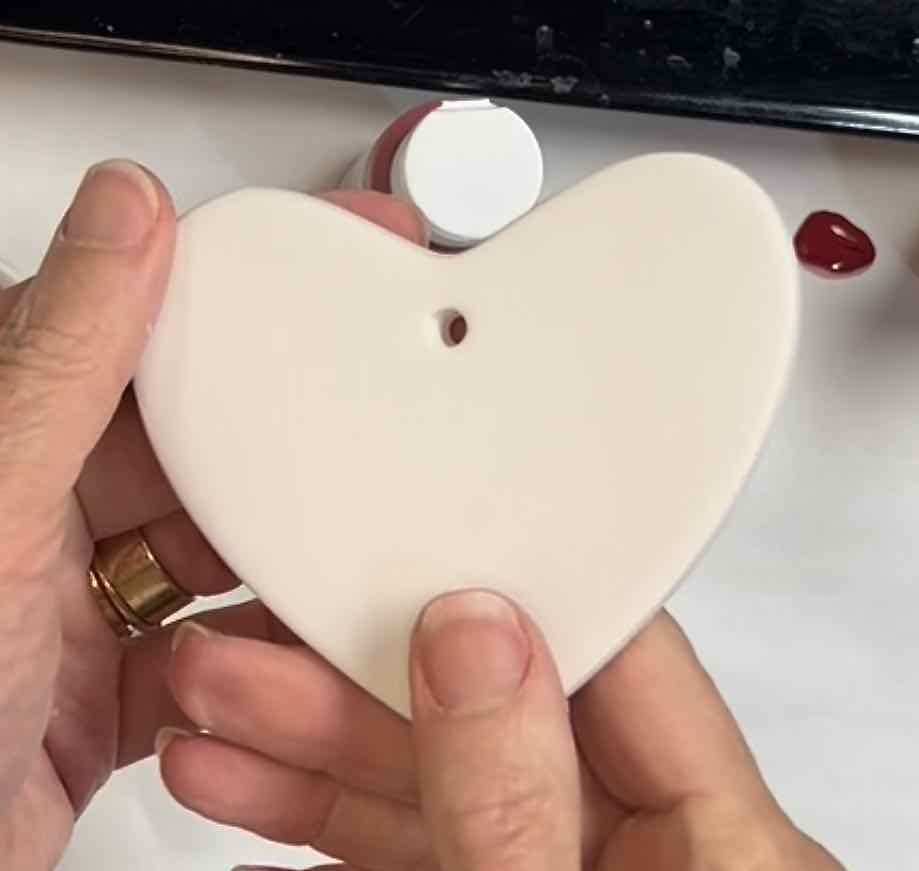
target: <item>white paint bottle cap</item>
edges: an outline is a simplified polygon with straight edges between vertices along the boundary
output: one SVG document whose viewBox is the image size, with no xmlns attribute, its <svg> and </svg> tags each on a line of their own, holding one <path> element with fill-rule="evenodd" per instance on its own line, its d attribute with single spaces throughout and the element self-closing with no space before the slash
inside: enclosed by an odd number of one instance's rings
<svg viewBox="0 0 919 871">
<path fill-rule="evenodd" d="M 425 116 L 403 140 L 396 154 L 389 174 L 392 193 L 414 204 L 430 223 L 432 244 L 457 249 L 470 247 L 490 237 L 532 209 L 537 202 L 543 186 L 543 159 L 540 146 L 532 130 L 516 112 L 485 100 L 446 101 Z"/>
</svg>

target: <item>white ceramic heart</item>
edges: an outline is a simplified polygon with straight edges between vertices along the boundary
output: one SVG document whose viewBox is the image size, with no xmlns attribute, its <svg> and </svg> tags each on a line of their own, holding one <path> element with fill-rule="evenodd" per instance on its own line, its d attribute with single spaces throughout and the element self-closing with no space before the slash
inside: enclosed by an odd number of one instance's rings
<svg viewBox="0 0 919 871">
<path fill-rule="evenodd" d="M 152 445 L 184 505 L 224 559 L 295 632 L 350 676 L 402 713 L 408 709 L 406 658 L 411 625 L 424 602 L 449 588 L 485 585 L 518 599 L 544 628 L 568 691 L 577 688 L 629 640 L 664 602 L 717 529 L 755 460 L 780 397 L 793 353 L 797 319 L 797 271 L 787 233 L 769 197 L 739 170 L 705 157 L 669 153 L 641 158 L 605 170 L 544 205 L 477 250 L 457 256 L 430 254 L 322 201 L 289 192 L 247 189 L 198 208 L 182 220 L 172 284 L 135 386 Z M 437 316 L 454 309 L 468 322 L 468 336 L 455 348 L 443 343 Z"/>
</svg>

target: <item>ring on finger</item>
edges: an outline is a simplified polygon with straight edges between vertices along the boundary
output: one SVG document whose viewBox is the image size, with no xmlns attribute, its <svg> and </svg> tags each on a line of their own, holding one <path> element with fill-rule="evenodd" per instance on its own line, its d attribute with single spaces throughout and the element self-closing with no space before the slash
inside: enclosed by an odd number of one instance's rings
<svg viewBox="0 0 919 871">
<path fill-rule="evenodd" d="M 192 603 L 195 599 L 178 586 L 158 562 L 141 532 L 133 530 L 98 543 L 88 573 L 89 587 L 105 621 L 119 638 L 123 640 L 140 637 L 159 631 L 166 620 Z"/>
</svg>

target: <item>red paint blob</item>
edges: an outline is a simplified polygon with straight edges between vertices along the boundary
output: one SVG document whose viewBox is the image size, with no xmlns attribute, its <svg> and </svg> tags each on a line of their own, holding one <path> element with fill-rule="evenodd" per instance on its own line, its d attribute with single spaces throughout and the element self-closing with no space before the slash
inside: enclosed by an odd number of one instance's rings
<svg viewBox="0 0 919 871">
<path fill-rule="evenodd" d="M 805 266 L 822 275 L 829 277 L 844 277 L 859 273 L 871 266 L 876 258 L 876 252 L 873 242 L 866 233 L 843 216 L 833 212 L 819 211 L 810 215 L 803 223 L 794 238 L 795 251 L 800 262 Z"/>
</svg>

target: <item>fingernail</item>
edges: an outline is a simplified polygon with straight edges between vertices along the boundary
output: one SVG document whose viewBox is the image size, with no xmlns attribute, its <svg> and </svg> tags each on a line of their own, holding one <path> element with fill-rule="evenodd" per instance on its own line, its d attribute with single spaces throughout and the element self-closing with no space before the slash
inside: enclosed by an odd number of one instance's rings
<svg viewBox="0 0 919 871">
<path fill-rule="evenodd" d="M 483 591 L 471 591 L 447 595 L 432 602 L 423 613 L 419 628 L 419 650 L 422 672 L 430 693 L 442 708 L 450 712 L 469 713 L 503 705 L 515 696 L 525 677 L 531 657 L 530 642 L 513 607 L 502 597 Z"/>
<path fill-rule="evenodd" d="M 191 733 L 185 730 L 173 727 L 164 727 L 158 731 L 155 738 L 154 747 L 157 756 L 161 758 L 172 741 L 180 737 L 193 737 Z"/>
<path fill-rule="evenodd" d="M 175 630 L 172 639 L 171 648 L 174 654 L 182 644 L 191 637 L 213 638 L 218 634 L 201 624 L 191 620 L 184 620 Z"/>
<path fill-rule="evenodd" d="M 64 224 L 62 234 L 66 240 L 86 247 L 120 249 L 136 246 L 149 235 L 159 215 L 160 199 L 156 186 L 150 176 L 136 164 L 123 160 L 113 160 L 98 165 L 90 169 L 79 188 Z"/>
</svg>

